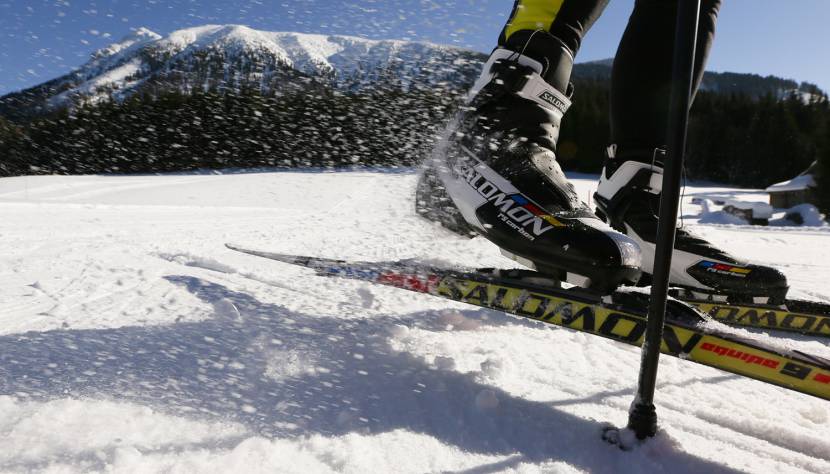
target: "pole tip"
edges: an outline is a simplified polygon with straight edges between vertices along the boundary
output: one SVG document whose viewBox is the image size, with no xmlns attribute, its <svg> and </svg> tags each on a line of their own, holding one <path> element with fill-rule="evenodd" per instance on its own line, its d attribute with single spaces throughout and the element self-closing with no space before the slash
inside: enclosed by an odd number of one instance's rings
<svg viewBox="0 0 830 474">
<path fill-rule="evenodd" d="M 655 436 L 657 429 L 657 416 L 654 404 L 635 403 L 629 413 L 628 428 L 632 430 L 636 435 L 637 439 L 642 440 L 646 438 Z"/>
</svg>

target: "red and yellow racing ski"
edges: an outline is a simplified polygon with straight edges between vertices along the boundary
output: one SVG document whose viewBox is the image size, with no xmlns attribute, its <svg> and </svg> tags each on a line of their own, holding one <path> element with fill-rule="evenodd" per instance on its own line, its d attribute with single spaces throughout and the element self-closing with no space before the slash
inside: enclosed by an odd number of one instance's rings
<svg viewBox="0 0 830 474">
<path fill-rule="evenodd" d="M 230 249 L 257 256 L 314 269 L 319 275 L 361 280 L 432 295 L 525 317 L 639 346 L 643 344 L 649 295 L 643 293 L 618 291 L 609 295 L 599 295 L 580 288 L 561 288 L 558 283 L 539 273 L 525 270 L 480 270 L 468 272 L 442 269 L 405 262 L 353 262 L 264 252 L 227 245 Z M 669 301 L 661 351 L 667 354 L 821 398 L 830 400 L 830 361 L 797 351 L 777 347 L 731 333 L 707 315 L 682 302 Z M 701 305 L 703 310 L 711 312 L 710 308 Z"/>
</svg>

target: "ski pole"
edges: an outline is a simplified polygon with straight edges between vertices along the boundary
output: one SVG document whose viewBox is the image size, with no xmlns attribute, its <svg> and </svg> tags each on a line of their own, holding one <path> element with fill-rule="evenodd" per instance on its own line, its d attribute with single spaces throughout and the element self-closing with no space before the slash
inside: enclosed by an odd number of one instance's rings
<svg viewBox="0 0 830 474">
<path fill-rule="evenodd" d="M 645 342 L 643 346 L 637 393 L 629 413 L 628 428 L 634 431 L 638 439 L 655 436 L 657 428 L 657 414 L 653 403 L 660 350 L 664 325 L 671 260 L 674 247 L 688 119 L 694 70 L 695 54 L 700 7 L 700 0 L 679 0 L 676 25 L 672 79 L 668 121 L 667 149 L 659 210 L 659 220 Z"/>
</svg>

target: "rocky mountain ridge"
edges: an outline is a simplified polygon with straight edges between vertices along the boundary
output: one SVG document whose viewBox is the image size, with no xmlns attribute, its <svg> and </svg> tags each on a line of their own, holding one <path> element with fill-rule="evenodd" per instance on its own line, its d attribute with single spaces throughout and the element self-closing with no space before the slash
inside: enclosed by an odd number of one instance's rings
<svg viewBox="0 0 830 474">
<path fill-rule="evenodd" d="M 111 100 L 120 100 L 138 94 L 156 95 L 161 92 L 226 91 L 254 90 L 265 95 L 288 94 L 292 92 L 307 93 L 318 88 L 348 92 L 374 90 L 449 89 L 456 93 L 467 89 L 474 80 L 486 55 L 476 51 L 428 43 L 396 40 L 375 40 L 346 36 L 262 31 L 239 25 L 206 25 L 174 31 L 165 37 L 145 28 L 139 28 L 118 42 L 94 52 L 88 62 L 72 72 L 37 86 L 0 97 L 0 115 L 13 120 L 21 120 L 62 108 Z M 706 73 L 702 90 L 727 94 L 736 93 L 759 97 L 770 94 L 779 98 L 795 92 L 807 100 L 826 95 L 817 86 L 771 76 L 730 73 Z M 612 59 L 576 64 L 573 79 L 604 81 L 610 80 Z"/>
<path fill-rule="evenodd" d="M 317 87 L 347 91 L 359 91 L 368 88 L 408 89 L 449 87 L 455 90 L 466 87 L 474 78 L 486 55 L 469 50 L 427 43 L 392 40 L 374 40 L 345 36 L 261 31 L 238 25 L 205 25 L 176 31 L 164 37 L 142 27 L 120 41 L 93 53 L 90 61 L 70 73 L 37 86 L 0 98 L 0 114 L 12 118 L 35 115 L 64 107 L 123 98 L 138 94 L 175 90 L 186 92 L 197 90 L 255 90 L 266 95 L 295 91 L 306 92 Z"/>
</svg>

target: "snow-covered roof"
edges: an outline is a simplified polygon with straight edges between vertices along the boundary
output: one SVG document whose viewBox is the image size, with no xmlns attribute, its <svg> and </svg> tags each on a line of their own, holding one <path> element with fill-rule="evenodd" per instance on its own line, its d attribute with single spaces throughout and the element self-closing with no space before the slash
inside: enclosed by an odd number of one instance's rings
<svg viewBox="0 0 830 474">
<path fill-rule="evenodd" d="M 817 168 L 817 162 L 813 162 L 809 168 L 794 178 L 789 180 L 774 184 L 766 188 L 766 191 L 771 193 L 778 192 L 788 192 L 804 190 L 810 187 L 815 187 L 816 185 L 814 174 Z"/>
<path fill-rule="evenodd" d="M 766 188 L 766 191 L 771 193 L 778 192 L 787 192 L 803 190 L 816 185 L 815 180 L 812 174 L 802 174 L 790 180 L 774 184 Z"/>
</svg>

